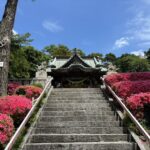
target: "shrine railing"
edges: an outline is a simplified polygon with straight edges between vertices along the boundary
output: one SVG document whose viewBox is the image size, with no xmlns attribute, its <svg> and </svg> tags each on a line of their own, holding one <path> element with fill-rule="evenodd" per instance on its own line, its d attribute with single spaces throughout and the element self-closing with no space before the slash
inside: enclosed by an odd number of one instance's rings
<svg viewBox="0 0 150 150">
<path fill-rule="evenodd" d="M 130 111 L 123 102 L 123 101 L 120 97 L 119 98 L 109 85 L 107 85 L 104 79 L 105 78 L 101 78 L 102 81 L 104 86 L 105 86 L 117 101 L 125 112 L 126 112 L 127 115 L 139 130 L 141 134 L 145 137 L 149 147 L 150 147 L 150 136 L 147 132 L 138 121 L 132 114 Z"/>
</svg>

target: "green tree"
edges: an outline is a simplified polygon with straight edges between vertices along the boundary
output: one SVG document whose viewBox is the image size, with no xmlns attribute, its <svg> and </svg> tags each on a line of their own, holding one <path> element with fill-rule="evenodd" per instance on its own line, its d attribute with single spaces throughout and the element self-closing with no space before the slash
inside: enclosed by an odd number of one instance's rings
<svg viewBox="0 0 150 150">
<path fill-rule="evenodd" d="M 110 62 L 112 62 L 114 64 L 117 58 L 116 58 L 115 54 L 111 53 L 109 53 L 105 55 L 105 61 Z"/>
<path fill-rule="evenodd" d="M 42 62 L 46 62 L 49 60 L 49 56 L 40 51 L 36 50 L 34 47 L 30 46 L 30 42 L 32 42 L 32 39 L 30 39 L 30 35 L 28 32 L 27 34 L 21 35 L 14 35 L 12 38 L 11 48 L 10 59 L 10 65 L 9 74 L 9 78 L 30 78 L 35 77 L 35 73 L 37 70 L 37 66 L 41 64 Z"/>
<path fill-rule="evenodd" d="M 24 46 L 30 45 L 30 44 L 33 40 L 34 39 L 30 39 L 31 34 L 29 33 L 27 33 L 22 35 L 18 34 L 13 34 L 11 40 L 12 41 L 11 44 L 11 51 L 17 50 L 16 49 L 21 47 Z"/>
<path fill-rule="evenodd" d="M 22 47 L 22 49 L 23 49 L 26 60 L 28 61 L 30 65 L 29 72 L 30 78 L 36 77 L 35 76 L 35 72 L 36 74 L 37 68 L 40 64 L 41 65 L 42 62 L 48 61 L 49 58 L 46 56 L 48 55 L 46 55 L 40 51 L 36 50 L 34 47 L 30 46 L 25 46 L 27 47 Z"/>
<path fill-rule="evenodd" d="M 147 60 L 142 58 L 138 58 L 138 57 L 134 59 L 131 63 L 132 68 L 131 71 L 135 72 L 139 72 L 150 71 L 150 66 Z"/>
<path fill-rule="evenodd" d="M 117 67 L 119 68 L 121 72 L 136 72 L 145 71 L 149 71 L 150 67 L 150 66 L 147 60 L 143 58 L 141 58 L 137 56 L 129 54 L 123 54 L 116 62 Z"/>
<path fill-rule="evenodd" d="M 103 58 L 103 54 L 99 53 L 91 53 L 87 56 L 92 57 L 98 57 L 102 59 Z"/>
<path fill-rule="evenodd" d="M 17 78 L 30 78 L 29 70 L 30 68 L 30 64 L 27 59 L 26 60 L 25 54 L 22 48 L 18 48 L 20 49 L 17 49 L 11 52 L 10 58 L 10 62 L 9 65 L 10 63 L 9 73 L 9 77 L 10 79 Z"/>
<path fill-rule="evenodd" d="M 63 45 L 57 45 L 59 46 L 55 45 L 49 45 L 51 46 L 46 46 L 43 51 L 47 53 L 52 57 L 65 56 L 71 56 L 71 52 L 67 46 Z"/>
<path fill-rule="evenodd" d="M 16 34 L 18 35 L 13 35 L 11 41 L 12 41 L 11 44 L 10 60 L 9 63 L 9 78 L 28 78 L 30 77 L 29 72 L 30 65 L 28 61 L 25 56 L 25 54 L 23 48 L 24 47 L 31 44 L 29 43 L 33 41 L 30 39 L 30 35 L 31 34 L 27 33 L 23 35 Z"/>
</svg>

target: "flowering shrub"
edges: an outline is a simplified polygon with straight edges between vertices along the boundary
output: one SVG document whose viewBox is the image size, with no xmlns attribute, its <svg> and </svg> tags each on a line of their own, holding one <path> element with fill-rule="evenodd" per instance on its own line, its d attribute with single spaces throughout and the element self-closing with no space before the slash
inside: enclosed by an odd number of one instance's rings
<svg viewBox="0 0 150 150">
<path fill-rule="evenodd" d="M 16 89 L 18 89 L 16 88 L 20 86 L 20 84 L 16 82 L 12 83 L 9 83 L 7 89 L 8 95 L 13 95 L 15 92 Z"/>
<path fill-rule="evenodd" d="M 41 95 L 42 90 L 43 89 L 35 86 L 19 86 L 16 90 L 15 94 L 16 93 L 18 95 L 24 95 L 28 98 L 30 99 L 34 98 L 34 99 L 38 97 L 39 97 L 40 93 Z"/>
<path fill-rule="evenodd" d="M 136 94 L 132 96 L 127 99 L 126 103 L 130 110 L 132 111 L 133 115 L 135 115 L 136 118 L 141 120 L 142 118 L 143 120 L 144 114 L 144 109 L 145 105 L 150 105 L 150 92 L 146 93 L 144 93 Z"/>
<path fill-rule="evenodd" d="M 0 144 L 3 145 L 7 143 L 10 139 L 10 138 L 13 134 L 14 128 L 13 121 L 8 115 L 4 114 L 0 114 Z"/>
<path fill-rule="evenodd" d="M 125 81 L 114 83 L 112 89 L 113 87 L 113 89 L 117 94 L 119 96 L 124 99 L 125 99 L 130 96 L 134 94 L 137 94 L 143 92 L 150 92 L 150 80 L 147 80 L 143 81 Z"/>
<path fill-rule="evenodd" d="M 108 85 L 113 86 L 114 83 L 122 81 L 131 81 L 146 80 L 150 80 L 150 72 L 135 72 L 133 73 L 123 73 L 111 74 L 105 77 L 105 80 Z"/>
<path fill-rule="evenodd" d="M 14 120 L 15 126 L 18 126 L 22 121 L 28 112 L 31 108 L 32 107 L 32 103 L 31 100 L 25 97 L 21 96 L 8 96 L 0 98 L 0 113 L 3 113 L 11 116 Z"/>
</svg>

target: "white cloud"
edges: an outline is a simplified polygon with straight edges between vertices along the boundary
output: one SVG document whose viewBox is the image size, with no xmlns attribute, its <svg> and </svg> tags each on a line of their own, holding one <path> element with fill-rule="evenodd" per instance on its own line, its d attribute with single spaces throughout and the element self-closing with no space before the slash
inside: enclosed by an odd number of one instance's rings
<svg viewBox="0 0 150 150">
<path fill-rule="evenodd" d="M 122 48 L 129 45 L 129 40 L 131 40 L 127 37 L 121 37 L 121 38 L 115 41 L 114 48 Z"/>
<path fill-rule="evenodd" d="M 135 40 L 145 41 L 149 41 L 150 39 L 150 16 L 147 15 L 147 17 L 143 12 L 139 12 L 133 19 L 128 22 L 128 31 L 127 33 L 131 36 L 133 36 Z"/>
<path fill-rule="evenodd" d="M 116 41 L 113 47 L 113 49 L 121 48 L 125 46 L 131 45 L 135 45 L 141 49 L 145 49 L 149 48 L 150 44 L 150 10 L 149 8 L 150 4 L 150 0 L 132 0 L 134 1 L 129 1 L 130 7 L 129 5 L 128 13 L 130 13 L 130 17 L 127 18 L 131 18 L 126 21 L 124 31 L 122 34 L 122 38 L 121 38 L 117 40 Z"/>
<path fill-rule="evenodd" d="M 13 29 L 13 34 L 16 35 L 19 33 Z"/>
<path fill-rule="evenodd" d="M 133 54 L 137 56 L 144 57 L 145 55 L 143 50 L 139 50 L 135 51 L 132 51 L 131 54 Z"/>
<path fill-rule="evenodd" d="M 62 26 L 60 26 L 57 22 L 53 22 L 51 21 L 45 20 L 42 24 L 44 28 L 51 32 L 55 33 L 56 32 L 60 32 L 64 30 Z"/>
</svg>

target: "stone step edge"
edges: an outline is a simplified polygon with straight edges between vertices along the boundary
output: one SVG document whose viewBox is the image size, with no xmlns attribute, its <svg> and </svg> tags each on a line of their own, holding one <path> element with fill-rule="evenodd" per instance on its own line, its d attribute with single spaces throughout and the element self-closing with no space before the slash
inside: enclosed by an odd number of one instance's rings
<svg viewBox="0 0 150 150">
<path fill-rule="evenodd" d="M 89 136 L 92 135 L 97 136 L 101 135 L 99 136 L 108 136 L 106 135 L 110 136 L 114 136 L 117 135 L 117 136 L 121 135 L 122 137 L 122 135 L 127 136 L 129 136 L 129 134 L 82 134 L 84 133 L 80 134 L 36 134 L 34 133 L 30 136 L 69 136 L 67 135 L 71 136 L 69 135 L 74 136 L 87 136 L 85 135 Z"/>
<path fill-rule="evenodd" d="M 112 114 L 97 114 L 99 115 L 93 114 L 75 114 L 69 115 L 63 114 L 65 115 L 62 114 L 61 116 L 56 114 L 55 116 L 55 114 L 51 115 L 47 113 L 48 114 L 40 114 L 41 119 L 42 117 L 46 118 L 44 117 L 55 118 L 59 118 L 57 117 L 62 118 L 68 118 L 66 117 L 71 118 L 71 117 L 74 118 L 82 118 L 83 117 L 88 119 L 91 117 L 97 118 L 97 119 L 101 117 L 101 118 L 105 117 L 107 119 L 114 118 L 116 120 L 114 115 Z M 87 118 L 88 116 L 89 118 Z"/>
<path fill-rule="evenodd" d="M 89 128 L 93 129 L 91 128 L 98 129 L 104 129 L 102 130 L 110 128 L 115 128 L 122 129 L 126 131 L 127 129 L 127 127 L 123 127 L 122 125 L 122 127 L 118 126 L 113 127 L 115 126 L 110 126 L 104 127 L 106 126 L 102 127 L 104 126 L 100 127 L 94 126 L 70 126 L 72 127 L 66 126 L 66 130 L 68 128 L 74 128 L 72 129 L 77 128 L 75 129 L 80 128 Z M 40 124 L 36 125 L 33 129 L 33 130 L 40 129 L 52 129 L 56 128 L 61 129 L 65 129 L 65 126 L 56 126 L 58 125 L 54 126 L 49 126 L 43 127 L 42 125 L 44 124 Z M 111 132 L 110 134 L 112 134 Z"/>
<path fill-rule="evenodd" d="M 56 129 L 60 130 L 71 129 L 75 129 L 73 130 L 77 129 L 75 130 L 80 129 L 104 129 L 102 130 L 112 128 L 113 129 L 114 128 L 118 129 L 122 129 L 126 131 L 127 129 L 127 127 L 116 127 L 112 126 L 106 127 L 92 127 L 94 126 L 90 127 L 92 126 L 87 127 L 89 126 L 83 127 L 64 127 L 66 126 L 63 127 L 59 126 L 61 127 L 58 126 L 54 127 L 56 126 L 52 127 L 41 127 L 35 126 L 37 127 L 33 128 L 33 130 L 42 129 Z M 112 134 L 111 132 L 110 134 Z"/>
<path fill-rule="evenodd" d="M 76 116 L 77 115 L 67 116 L 50 116 L 40 115 L 40 118 L 38 119 L 46 118 L 50 119 L 51 118 L 57 118 L 55 119 L 62 118 L 71 118 L 75 119 L 82 118 L 89 119 L 93 118 L 97 119 L 105 117 L 108 119 L 109 118 L 114 118 L 115 120 L 115 116 L 113 115 L 105 114 L 107 115 L 99 115 L 101 114 L 97 115 L 92 115 L 83 114 Z"/>
<path fill-rule="evenodd" d="M 73 122 L 84 123 L 94 123 L 92 124 L 96 123 L 94 124 L 98 123 L 96 124 L 101 123 L 106 123 L 104 124 L 108 123 L 112 124 L 110 123 L 118 123 L 119 125 L 119 122 L 117 121 L 96 121 L 98 122 L 92 121 L 87 121 L 89 120 L 85 121 L 52 121 L 48 123 L 57 123 L 62 122 L 62 123 L 66 122 L 71 123 L 69 122 L 75 123 Z M 43 122 L 44 124 L 46 123 L 44 122 Z M 40 121 L 39 120 L 39 122 L 40 122 Z M 42 122 L 41 121 L 41 123 L 42 123 Z"/>
<path fill-rule="evenodd" d="M 47 105 L 79 105 L 79 104 L 74 102 L 70 103 L 65 102 L 63 103 L 56 103 L 52 102 L 54 103 L 49 102 L 49 103 L 44 104 Z M 105 101 L 107 102 L 103 101 L 105 102 L 101 102 L 95 103 L 94 102 L 92 103 L 87 102 L 85 103 L 81 102 L 80 106 L 81 105 L 98 105 L 99 104 L 100 105 L 107 104 L 108 106 L 109 102 Z"/>
<path fill-rule="evenodd" d="M 109 112 L 115 113 L 115 111 L 110 110 L 102 111 L 104 110 L 97 112 L 97 110 L 63 110 L 65 111 L 60 110 L 56 110 L 52 112 L 58 112 L 71 113 L 69 112 L 74 113 L 85 113 L 85 112 L 90 114 L 94 112 L 96 114 L 98 114 L 101 113 L 99 114 L 104 113 L 111 113 Z M 43 108 L 42 112 L 50 112 L 52 111 L 44 110 Z"/>
<path fill-rule="evenodd" d="M 78 146 L 78 144 L 83 145 L 81 144 L 85 145 L 96 144 L 107 144 L 105 145 L 112 144 L 135 144 L 133 142 L 123 141 L 111 142 L 107 142 L 101 141 L 99 142 L 76 142 L 62 143 L 27 143 L 26 146 L 29 145 L 58 145 L 56 144 L 65 145 L 71 145 L 69 144 L 73 145 L 77 144 Z"/>
</svg>

